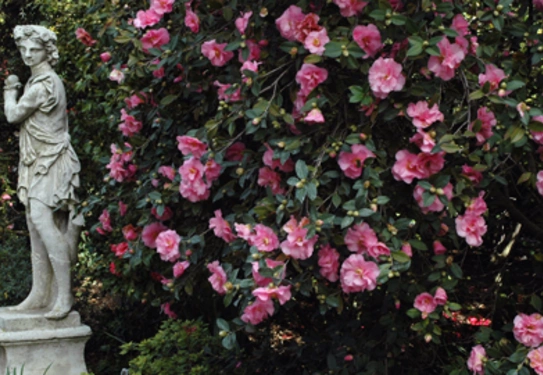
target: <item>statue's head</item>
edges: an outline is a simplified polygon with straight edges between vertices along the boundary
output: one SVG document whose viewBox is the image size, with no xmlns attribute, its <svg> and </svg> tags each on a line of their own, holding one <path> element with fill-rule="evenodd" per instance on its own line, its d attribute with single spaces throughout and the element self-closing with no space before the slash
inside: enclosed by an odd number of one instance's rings
<svg viewBox="0 0 543 375">
<path fill-rule="evenodd" d="M 18 46 L 26 65 L 33 65 L 28 63 L 23 50 L 26 52 L 32 48 L 37 49 L 41 46 L 44 51 L 44 56 L 43 58 L 47 60 L 51 66 L 55 66 L 58 61 L 59 56 L 56 44 L 57 38 L 54 32 L 42 26 L 34 25 L 25 25 L 21 26 L 16 26 L 14 30 L 14 36 L 15 42 Z M 39 50 L 37 52 L 38 58 L 41 58 Z"/>
</svg>

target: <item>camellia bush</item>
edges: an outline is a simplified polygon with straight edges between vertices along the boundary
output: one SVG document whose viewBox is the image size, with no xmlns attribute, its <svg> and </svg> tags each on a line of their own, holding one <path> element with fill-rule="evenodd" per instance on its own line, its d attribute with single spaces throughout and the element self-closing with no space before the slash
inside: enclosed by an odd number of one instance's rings
<svg viewBox="0 0 543 375">
<path fill-rule="evenodd" d="M 88 186 L 81 209 L 93 224 L 90 235 L 110 270 L 105 282 L 112 291 L 158 307 L 171 318 L 199 318 L 214 323 L 225 347 L 238 352 L 237 373 L 440 374 L 543 374 L 542 260 L 543 154 L 543 3 L 539 1 L 406 1 L 396 0 L 270 1 L 97 0 L 63 6 L 80 15 L 67 26 L 51 16 L 62 36 L 59 45 L 70 53 L 63 65 L 72 97 L 71 119 Z"/>
</svg>

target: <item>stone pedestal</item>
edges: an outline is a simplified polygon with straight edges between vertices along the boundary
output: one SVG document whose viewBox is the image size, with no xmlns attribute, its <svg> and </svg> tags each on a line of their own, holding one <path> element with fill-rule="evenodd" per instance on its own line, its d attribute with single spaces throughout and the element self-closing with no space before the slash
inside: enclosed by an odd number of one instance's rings
<svg viewBox="0 0 543 375">
<path fill-rule="evenodd" d="M 15 367 L 18 375 L 24 364 L 24 375 L 43 375 L 47 369 L 47 375 L 79 375 L 87 372 L 84 356 L 84 350 L 85 344 L 92 334 L 89 327 L 81 324 L 79 313 L 73 311 L 64 319 L 57 321 L 47 320 L 42 315 L 47 311 L 17 312 L 10 311 L 5 308 L 0 308 L 0 374 L 6 374 L 8 370 L 12 372 Z"/>
</svg>

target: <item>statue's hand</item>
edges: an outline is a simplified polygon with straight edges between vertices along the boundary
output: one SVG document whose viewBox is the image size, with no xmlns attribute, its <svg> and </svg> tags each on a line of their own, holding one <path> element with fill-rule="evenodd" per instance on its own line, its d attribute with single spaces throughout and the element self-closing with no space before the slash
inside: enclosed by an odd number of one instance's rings
<svg viewBox="0 0 543 375">
<path fill-rule="evenodd" d="M 5 83 L 4 90 L 6 90 L 17 89 L 21 87 L 21 84 L 18 76 L 14 75 L 10 75 L 6 78 Z"/>
</svg>

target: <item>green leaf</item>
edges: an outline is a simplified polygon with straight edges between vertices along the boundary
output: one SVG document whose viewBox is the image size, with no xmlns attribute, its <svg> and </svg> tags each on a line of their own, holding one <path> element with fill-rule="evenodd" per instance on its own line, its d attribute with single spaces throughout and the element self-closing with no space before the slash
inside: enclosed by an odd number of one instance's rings
<svg viewBox="0 0 543 375">
<path fill-rule="evenodd" d="M 538 132 L 543 131 L 543 122 L 537 121 L 530 121 L 529 125 L 528 126 L 529 130 Z"/>
<path fill-rule="evenodd" d="M 170 104 L 178 98 L 178 95 L 169 95 L 165 97 L 160 101 L 160 103 L 162 106 L 166 106 Z"/>
<path fill-rule="evenodd" d="M 508 360 L 513 363 L 522 363 L 526 358 L 527 352 L 528 351 L 523 348 L 521 349 L 520 349 L 509 356 Z"/>
<path fill-rule="evenodd" d="M 308 169 L 306 164 L 305 161 L 301 160 L 298 160 L 296 163 L 295 168 L 298 178 L 302 179 L 306 179 L 308 176 Z"/>
<path fill-rule="evenodd" d="M 345 216 L 341 222 L 341 229 L 343 229 L 350 226 L 354 221 L 354 217 L 350 216 Z"/>
<path fill-rule="evenodd" d="M 469 98 L 470 102 L 472 100 L 476 100 L 481 98 L 485 96 L 484 92 L 480 89 L 475 91 L 471 93 L 470 92 Z"/>
<path fill-rule="evenodd" d="M 419 318 L 421 315 L 420 311 L 414 308 L 410 308 L 412 309 L 407 310 L 406 314 L 412 319 Z"/>
<path fill-rule="evenodd" d="M 460 304 L 452 302 L 449 303 L 447 305 L 449 309 L 449 310 L 453 311 L 457 311 L 461 310 L 462 306 Z"/>
<path fill-rule="evenodd" d="M 340 304 L 340 296 L 336 294 L 337 295 L 330 295 L 326 297 L 326 303 L 331 306 L 334 307 L 338 307 Z"/>
<path fill-rule="evenodd" d="M 517 181 L 517 184 L 521 184 L 527 181 L 531 178 L 532 174 L 531 172 L 524 172 L 519 178 Z"/>
<path fill-rule="evenodd" d="M 507 83 L 507 90 L 512 91 L 513 91 L 524 86 L 525 86 L 525 82 L 518 80 L 514 80 Z"/>
<path fill-rule="evenodd" d="M 401 251 L 396 251 L 398 252 L 392 252 L 392 258 L 396 261 L 401 263 L 405 263 L 409 262 L 411 258 L 408 255 Z"/>
<path fill-rule="evenodd" d="M 414 248 L 423 251 L 427 251 L 428 249 L 427 245 L 423 242 L 419 240 L 415 239 L 412 239 L 408 241 L 411 245 Z"/>
<path fill-rule="evenodd" d="M 225 337 L 223 338 L 222 343 L 223 347 L 224 347 L 229 350 L 233 350 L 236 345 L 236 335 L 232 333 L 230 333 Z"/>
<path fill-rule="evenodd" d="M 225 331 L 230 331 L 229 323 L 224 320 L 224 319 L 219 318 L 216 320 L 217 326 L 218 326 L 220 330 Z"/>
<path fill-rule="evenodd" d="M 450 267 L 452 275 L 459 279 L 462 279 L 463 275 L 462 269 L 461 268 L 458 264 L 454 263 Z"/>
<path fill-rule="evenodd" d="M 309 199 L 313 201 L 314 200 L 317 198 L 317 189 L 316 185 L 312 182 L 308 182 L 306 186 L 307 190 L 307 195 Z"/>
<path fill-rule="evenodd" d="M 530 304 L 538 311 L 541 311 L 543 306 L 542 299 L 538 296 L 534 294 L 534 295 L 531 296 Z"/>
<path fill-rule="evenodd" d="M 324 56 L 335 58 L 340 56 L 342 53 L 342 46 L 346 46 L 346 43 L 340 42 L 330 42 L 325 45 L 325 49 Z"/>
</svg>

